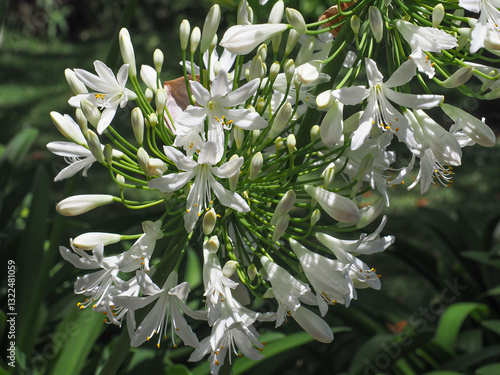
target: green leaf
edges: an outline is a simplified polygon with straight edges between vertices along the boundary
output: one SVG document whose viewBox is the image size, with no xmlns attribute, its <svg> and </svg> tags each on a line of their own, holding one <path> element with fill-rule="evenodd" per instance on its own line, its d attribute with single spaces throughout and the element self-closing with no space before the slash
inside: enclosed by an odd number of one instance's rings
<svg viewBox="0 0 500 375">
<path fill-rule="evenodd" d="M 482 251 L 466 251 L 461 253 L 463 257 L 474 260 L 475 261 L 482 264 L 496 268 L 500 269 L 500 260 L 492 259 L 491 260 L 490 254 L 487 253 Z"/>
<path fill-rule="evenodd" d="M 487 296 L 495 296 L 500 295 L 500 286 L 498 286 L 493 288 L 492 288 L 485 292 L 481 297 L 483 298 Z"/>
<path fill-rule="evenodd" d="M 68 338 L 63 348 L 55 362 L 51 375 L 56 375 L 79 374 L 83 368 L 87 360 L 88 355 L 94 346 L 96 341 L 99 337 L 106 326 L 103 322 L 102 314 L 98 314 L 90 309 L 78 310 L 75 307 L 72 320 L 61 323 L 65 326 L 59 329 L 70 329 L 71 333 Z"/>
<path fill-rule="evenodd" d="M 456 303 L 449 306 L 442 315 L 438 325 L 434 339 L 434 341 L 445 347 L 452 349 L 454 348 L 459 331 L 465 319 L 470 315 L 478 320 L 487 315 L 489 312 L 488 306 L 484 304 L 474 303 Z"/>
<path fill-rule="evenodd" d="M 175 365 L 173 366 L 167 367 L 165 370 L 165 375 L 189 375 L 193 374 L 191 372 L 186 366 L 182 365 Z"/>
<path fill-rule="evenodd" d="M 0 157 L 0 166 L 3 167 L 4 162 L 7 161 L 14 167 L 20 166 L 29 150 L 36 139 L 39 133 L 38 129 L 32 128 L 28 128 L 21 131 L 14 136 L 10 141 L 3 151 Z"/>
<path fill-rule="evenodd" d="M 500 320 L 485 320 L 481 322 L 482 326 L 500 335 Z"/>
<path fill-rule="evenodd" d="M 426 373 L 423 375 L 463 375 L 465 374 L 453 371 L 433 371 L 431 372 Z"/>
<path fill-rule="evenodd" d="M 187 250 L 185 281 L 189 282 L 191 286 L 191 290 L 193 290 L 202 283 L 202 273 L 201 266 L 199 258 L 193 248 L 189 247 Z"/>
<path fill-rule="evenodd" d="M 475 375 L 498 375 L 500 372 L 500 363 L 494 363 L 496 364 L 492 364 L 484 366 L 476 370 Z"/>
<path fill-rule="evenodd" d="M 462 355 L 448 362 L 444 363 L 441 367 L 442 369 L 451 370 L 460 370 L 471 367 L 482 362 L 487 360 L 490 358 L 497 358 L 500 351 L 500 346 L 499 345 L 495 346 L 491 346 L 477 351 L 472 353 Z"/>
</svg>

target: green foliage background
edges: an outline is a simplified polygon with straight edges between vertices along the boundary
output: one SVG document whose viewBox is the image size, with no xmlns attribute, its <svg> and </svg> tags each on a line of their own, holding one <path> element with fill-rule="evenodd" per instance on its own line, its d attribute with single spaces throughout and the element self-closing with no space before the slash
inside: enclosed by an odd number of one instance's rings
<svg viewBox="0 0 500 375">
<path fill-rule="evenodd" d="M 55 213 L 54 204 L 70 194 L 116 192 L 105 184 L 106 173 L 94 165 L 87 178 L 76 176 L 67 181 L 54 183 L 53 178 L 65 163 L 46 150 L 45 143 L 62 139 L 50 121 L 49 112 L 72 113 L 67 101 L 71 94 L 64 78 L 64 69 L 77 67 L 92 71 L 92 61 L 100 59 L 115 69 L 120 65 L 116 35 L 123 25 L 130 29 L 138 63 L 152 64 L 152 52 L 158 47 L 166 54 L 163 79 L 174 79 L 181 75 L 177 27 L 183 18 L 201 27 L 212 1 L 104 0 L 80 1 L 45 0 L 0 2 L 1 31 L 0 40 L 0 265 L 7 270 L 8 259 L 16 261 L 16 368 L 8 366 L 8 329 L 7 278 L 3 277 L 0 292 L 1 374 L 207 374 L 208 363 L 193 364 L 186 362 L 191 350 L 185 347 L 173 349 L 167 339 L 160 350 L 153 345 L 130 349 L 126 330 L 104 324 L 101 317 L 89 310 L 79 310 L 75 304 L 81 299 L 71 291 L 78 271 L 60 259 L 58 248 L 80 232 L 95 230 L 108 231 L 132 230 L 143 218 L 123 210 L 87 214 L 80 218 L 63 218 Z M 483 375 L 500 373 L 500 172 L 500 149 L 498 145 L 490 150 L 475 147 L 464 150 L 464 165 L 456 169 L 456 180 L 452 188 L 434 188 L 422 197 L 417 191 L 395 190 L 388 210 L 389 222 L 384 232 L 396 235 L 396 244 L 382 254 L 372 256 L 370 261 L 384 277 L 382 291 L 364 290 L 348 310 L 338 305 L 326 317 L 337 337 L 330 345 L 316 343 L 292 322 L 278 332 L 261 325 L 266 358 L 258 363 L 240 357 L 231 366 L 225 366 L 221 373 L 250 374 L 430 374 L 437 375 L 468 374 Z M 480 117 L 485 116 L 489 125 L 499 130 L 500 116 L 495 103 L 483 103 L 463 98 L 457 104 Z M 308 20 L 313 20 L 332 4 L 325 1 L 286 1 L 286 5 L 300 9 Z M 199 257 L 191 252 L 184 277 L 195 287 L 201 284 Z M 235 0 L 220 1 L 226 25 L 234 23 Z M 256 1 L 250 1 L 256 11 L 256 18 L 262 20 L 272 4 L 259 8 Z M 202 292 L 199 287 L 191 296 L 201 302 Z M 208 329 L 196 329 L 200 339 L 208 334 Z"/>
</svg>

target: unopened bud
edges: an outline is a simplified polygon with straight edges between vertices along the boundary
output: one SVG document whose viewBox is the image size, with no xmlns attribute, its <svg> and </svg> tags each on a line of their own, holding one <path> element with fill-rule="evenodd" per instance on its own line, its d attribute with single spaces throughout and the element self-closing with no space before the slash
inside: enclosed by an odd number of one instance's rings
<svg viewBox="0 0 500 375">
<path fill-rule="evenodd" d="M 90 232 L 78 236 L 73 240 L 73 244 L 77 247 L 84 250 L 92 250 L 99 245 L 104 245 L 104 246 L 119 242 L 121 240 L 121 236 L 119 234 L 99 232 Z"/>
<path fill-rule="evenodd" d="M 164 60 L 164 55 L 162 51 L 158 49 L 156 49 L 153 54 L 153 60 L 156 72 L 159 74 L 160 74 Z"/>
<path fill-rule="evenodd" d="M 316 103 L 318 107 L 319 110 L 324 110 L 330 108 L 335 98 L 331 95 L 332 90 L 327 90 L 317 95 L 316 99 Z"/>
<path fill-rule="evenodd" d="M 250 81 L 257 78 L 263 78 L 264 74 L 262 67 L 263 61 L 260 55 L 255 55 L 250 64 L 248 81 L 249 80 Z"/>
<path fill-rule="evenodd" d="M 238 150 L 241 149 L 242 144 L 244 140 L 244 130 L 236 126 L 233 128 L 234 141 L 235 139 L 236 146 Z"/>
<path fill-rule="evenodd" d="M 360 18 L 356 15 L 352 15 L 350 21 L 350 25 L 352 29 L 354 34 L 357 36 L 359 34 L 360 26 L 361 28 L 361 23 Z"/>
<path fill-rule="evenodd" d="M 307 27 L 304 19 L 302 15 L 298 10 L 291 8 L 287 7 L 286 10 L 286 17 L 288 22 L 297 32 L 301 34 L 305 34 L 307 31 Z"/>
<path fill-rule="evenodd" d="M 184 19 L 181 23 L 179 29 L 179 33 L 181 48 L 182 51 L 186 51 L 188 43 L 190 34 L 190 24 L 188 20 Z"/>
<path fill-rule="evenodd" d="M 76 121 L 80 128 L 82 134 L 86 134 L 87 130 L 88 130 L 87 123 L 87 119 L 84 114 L 82 110 L 80 108 L 76 108 L 75 111 L 75 113 Z"/>
<path fill-rule="evenodd" d="M 443 4 L 439 3 L 433 8 L 432 17 L 432 25 L 435 29 L 439 26 L 443 19 L 445 14 L 445 10 Z"/>
<path fill-rule="evenodd" d="M 201 36 L 201 31 L 198 27 L 194 27 L 191 33 L 190 42 L 190 50 L 191 54 L 194 54 L 196 51 L 200 42 Z"/>
<path fill-rule="evenodd" d="M 275 117 L 270 130 L 268 137 L 272 139 L 276 137 L 283 132 L 283 131 L 288 124 L 291 118 L 292 112 L 292 105 L 287 101 L 279 110 Z"/>
<path fill-rule="evenodd" d="M 319 209 L 315 209 L 312 214 L 311 217 L 310 222 L 311 220 L 311 226 L 314 226 L 320 220 L 321 216 L 321 211 Z"/>
<path fill-rule="evenodd" d="M 268 23 L 272 23 L 276 24 L 281 23 L 283 17 L 284 9 L 284 4 L 283 0 L 280 0 L 276 2 L 271 10 L 268 20 Z"/>
<path fill-rule="evenodd" d="M 145 172 L 148 177 L 156 176 L 160 176 L 164 174 L 167 170 L 167 166 L 161 159 L 157 158 L 149 158 L 148 164 L 147 164 Z"/>
<path fill-rule="evenodd" d="M 122 28 L 119 34 L 119 42 L 121 54 L 123 59 L 124 63 L 129 65 L 129 75 L 134 77 L 137 75 L 135 59 L 134 51 L 130 36 L 128 29 Z"/>
<path fill-rule="evenodd" d="M 204 53 L 209 47 L 218 29 L 221 17 L 221 13 L 220 6 L 216 4 L 212 6 L 212 7 L 206 17 L 204 23 L 200 46 L 200 53 Z"/>
<path fill-rule="evenodd" d="M 143 149 L 145 148 L 140 147 L 137 151 L 137 157 L 138 163 L 142 170 L 145 171 L 146 171 L 148 163 L 149 163 L 149 157 L 148 153 Z"/>
<path fill-rule="evenodd" d="M 301 34 L 299 33 L 294 29 L 290 29 L 287 41 L 285 48 L 285 56 L 288 56 L 293 49 L 297 43 L 299 39 Z"/>
<path fill-rule="evenodd" d="M 89 101 L 85 99 L 82 99 L 80 103 L 80 107 L 85 116 L 90 124 L 97 128 L 97 126 L 101 118 L 101 114 L 97 107 Z"/>
<path fill-rule="evenodd" d="M 362 213 L 363 214 L 356 226 L 359 229 L 361 229 L 373 222 L 381 213 L 385 206 L 385 200 L 383 196 L 382 196 L 376 200 L 371 206 Z"/>
<path fill-rule="evenodd" d="M 210 43 L 209 48 L 209 52 L 211 55 L 213 51 L 217 45 L 218 39 L 217 35 L 214 35 L 214 36 L 211 43 Z"/>
<path fill-rule="evenodd" d="M 262 112 L 266 107 L 266 99 L 262 97 L 259 97 L 256 104 L 256 111 L 258 112 Z"/>
<path fill-rule="evenodd" d="M 257 269 L 255 265 L 253 264 L 252 264 L 248 267 L 247 272 L 247 274 L 250 281 L 253 281 L 255 278 L 257 274 Z"/>
<path fill-rule="evenodd" d="M 292 153 L 297 150 L 296 147 L 296 139 L 294 134 L 289 134 L 287 138 L 287 147 L 290 153 Z"/>
<path fill-rule="evenodd" d="M 271 225 L 275 225 L 280 217 L 287 215 L 293 206 L 295 202 L 296 198 L 296 193 L 292 190 L 288 190 L 277 205 L 270 222 Z"/>
<path fill-rule="evenodd" d="M 238 264 L 239 263 L 233 260 L 229 260 L 224 266 L 222 272 L 225 277 L 231 277 L 234 273 L 236 271 Z"/>
<path fill-rule="evenodd" d="M 98 162 L 102 164 L 104 161 L 104 156 L 101 143 L 100 142 L 98 137 L 93 131 L 89 130 L 88 129 L 86 136 L 87 142 L 90 150 L 92 154 Z"/>
<path fill-rule="evenodd" d="M 324 183 L 323 185 L 324 189 L 328 189 L 332 182 L 333 182 L 335 175 L 335 167 L 332 163 L 332 165 L 327 167 L 322 174 L 323 180 L 324 178 Z"/>
<path fill-rule="evenodd" d="M 120 184 L 125 184 L 125 182 L 126 182 L 124 177 L 122 175 L 118 174 L 117 174 L 115 178 L 116 178 L 117 182 Z"/>
<path fill-rule="evenodd" d="M 72 91 L 75 95 L 88 93 L 88 91 L 85 85 L 80 81 L 72 69 L 66 69 L 65 72 L 65 76 L 68 83 Z"/>
<path fill-rule="evenodd" d="M 442 83 L 443 87 L 448 88 L 454 88 L 462 85 L 466 83 L 472 76 L 474 72 L 474 68 L 470 66 L 466 66 L 459 69 L 455 72 Z"/>
<path fill-rule="evenodd" d="M 69 197 L 59 202 L 56 206 L 56 210 L 61 214 L 65 216 L 74 216 L 82 214 L 101 206 L 106 205 L 113 202 L 113 196 L 109 195 L 89 194 L 91 195 L 78 195 Z"/>
<path fill-rule="evenodd" d="M 252 144 L 256 144 L 255 143 L 260 135 L 261 134 L 261 130 L 259 129 L 257 129 L 252 131 Z"/>
<path fill-rule="evenodd" d="M 57 112 L 53 111 L 49 113 L 54 124 L 61 134 L 70 140 L 78 144 L 83 145 L 86 143 L 85 139 L 79 127 L 72 119 L 69 115 L 63 116 Z"/>
<path fill-rule="evenodd" d="M 313 141 L 313 142 L 320 138 L 320 129 L 319 125 L 315 125 L 311 127 L 310 133 L 311 141 Z"/>
<path fill-rule="evenodd" d="M 381 40 L 383 36 L 383 32 L 384 28 L 383 19 L 380 11 L 377 7 L 373 6 L 369 6 L 369 24 L 374 37 L 378 44 Z"/>
<path fill-rule="evenodd" d="M 156 111 L 160 117 L 163 113 L 168 97 L 168 95 L 165 89 L 161 88 L 157 90 L 155 100 L 156 107 Z"/>
<path fill-rule="evenodd" d="M 258 47 L 257 52 L 257 56 L 258 54 L 261 58 L 263 62 L 265 62 L 267 58 L 267 44 L 262 44 Z"/>
<path fill-rule="evenodd" d="M 268 299 L 275 298 L 274 292 L 273 292 L 272 288 L 270 288 L 264 293 L 263 298 Z"/>
<path fill-rule="evenodd" d="M 288 227 L 290 217 L 287 213 L 287 215 L 279 217 L 275 226 L 275 229 L 272 236 L 272 241 L 274 242 L 279 240 Z"/>
<path fill-rule="evenodd" d="M 211 253 L 215 253 L 217 252 L 220 245 L 220 243 L 217 236 L 211 236 L 204 244 L 204 248 L 208 250 Z"/>
<path fill-rule="evenodd" d="M 149 88 L 146 88 L 145 91 L 145 97 L 148 103 L 151 103 L 152 99 L 153 99 L 154 95 L 153 91 Z"/>
<path fill-rule="evenodd" d="M 282 137 L 277 137 L 275 141 L 276 154 L 278 154 L 281 149 L 284 145 L 284 141 Z"/>
<path fill-rule="evenodd" d="M 215 227 L 217 216 L 215 211 L 212 207 L 208 212 L 205 213 L 203 220 L 203 230 L 205 235 L 210 235 Z"/>
<path fill-rule="evenodd" d="M 324 144 L 328 147 L 331 147 L 337 143 L 340 139 L 342 135 L 343 131 L 343 104 L 339 100 L 335 100 L 326 114 L 321 123 L 320 129 L 321 139 Z"/>
<path fill-rule="evenodd" d="M 131 122 L 133 130 L 134 135 L 137 142 L 141 147 L 143 143 L 144 131 L 144 117 L 140 108 L 137 107 L 132 110 L 131 115 Z"/>
<path fill-rule="evenodd" d="M 148 123 L 150 126 L 154 128 L 158 123 L 158 118 L 156 114 L 157 113 L 151 113 L 149 116 Z"/>
<path fill-rule="evenodd" d="M 260 171 L 262 167 L 263 163 L 263 156 L 261 152 L 257 152 L 252 158 L 250 166 L 250 170 L 249 177 L 250 180 L 254 180 Z"/>
<path fill-rule="evenodd" d="M 284 71 L 287 83 L 287 84 L 291 84 L 292 81 L 294 76 L 295 70 L 295 64 L 293 60 L 291 59 L 287 59 L 285 62 L 284 67 Z"/>
<path fill-rule="evenodd" d="M 107 165 L 110 166 L 111 166 L 113 158 L 113 149 L 111 145 L 110 144 L 106 144 L 104 148 L 103 155 L 104 153 L 104 159 Z"/>
<path fill-rule="evenodd" d="M 271 66 L 269 72 L 269 79 L 272 81 L 274 81 L 278 75 L 280 71 L 280 66 L 279 62 L 275 61 Z"/>
</svg>

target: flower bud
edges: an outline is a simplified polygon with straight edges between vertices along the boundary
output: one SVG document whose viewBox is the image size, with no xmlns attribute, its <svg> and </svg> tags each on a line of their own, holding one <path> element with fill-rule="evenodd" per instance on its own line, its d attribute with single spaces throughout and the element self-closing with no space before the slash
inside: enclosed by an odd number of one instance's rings
<svg viewBox="0 0 500 375">
<path fill-rule="evenodd" d="M 287 29 L 287 25 L 283 24 L 257 24 L 255 25 L 238 25 L 230 27 L 225 33 L 220 43 L 220 46 L 224 47 L 230 52 L 241 55 L 245 55 L 251 52 L 256 46 L 278 34 L 280 34 Z"/>
<path fill-rule="evenodd" d="M 384 28 L 383 19 L 380 11 L 377 7 L 373 6 L 369 6 L 369 24 L 374 37 L 378 44 L 381 40 L 383 36 L 383 32 Z"/>
<path fill-rule="evenodd" d="M 82 145 L 86 144 L 86 141 L 78 125 L 74 122 L 72 118 L 68 115 L 63 116 L 57 112 L 53 111 L 49 113 L 54 124 L 61 134 L 71 141 L 76 143 Z"/>
<path fill-rule="evenodd" d="M 432 17 L 432 25 L 435 29 L 439 26 L 443 19 L 445 14 L 445 10 L 443 5 L 441 4 L 443 3 L 439 3 L 433 8 Z"/>
<path fill-rule="evenodd" d="M 385 201 L 383 196 L 379 197 L 371 206 L 365 208 L 361 219 L 357 222 L 356 226 L 358 229 L 362 229 L 371 223 L 380 215 L 382 211 L 385 206 Z"/>
<path fill-rule="evenodd" d="M 288 22 L 297 32 L 301 34 L 305 34 L 307 31 L 307 27 L 304 19 L 302 15 L 298 10 L 291 8 L 287 7 L 286 10 L 286 17 Z"/>
<path fill-rule="evenodd" d="M 208 212 L 205 213 L 203 220 L 203 230 L 205 235 L 210 235 L 215 227 L 217 217 L 215 211 L 212 207 Z"/>
<path fill-rule="evenodd" d="M 129 75 L 134 77 L 137 75 L 135 59 L 134 51 L 130 36 L 128 29 L 122 28 L 119 34 L 119 42 L 121 54 L 123 59 L 124 63 L 129 65 Z"/>
<path fill-rule="evenodd" d="M 149 160 L 145 170 L 146 175 L 149 177 L 156 176 L 160 176 L 164 174 L 167 170 L 167 166 L 161 159 L 157 158 L 149 158 Z"/>
<path fill-rule="evenodd" d="M 212 6 L 212 7 L 206 17 L 204 23 L 200 46 L 200 53 L 204 53 L 209 47 L 212 42 L 215 35 L 219 26 L 220 21 L 221 17 L 221 13 L 220 6 L 216 4 Z"/>
<path fill-rule="evenodd" d="M 275 141 L 275 145 L 276 153 L 277 155 L 281 149 L 284 145 L 284 142 L 282 137 L 277 137 Z"/>
<path fill-rule="evenodd" d="M 111 145 L 110 144 L 106 144 L 103 151 L 105 163 L 109 166 L 111 166 L 113 158 L 113 149 Z"/>
<path fill-rule="evenodd" d="M 300 81 L 305 84 L 309 84 L 313 82 L 318 79 L 322 68 L 322 63 L 318 60 L 314 60 L 303 64 L 296 68 L 296 74 Z"/>
<path fill-rule="evenodd" d="M 320 128 L 321 140 L 327 147 L 331 147 L 337 143 L 340 139 L 342 135 L 343 131 L 343 104 L 338 100 L 334 100 L 332 105 L 323 119 Z"/>
<path fill-rule="evenodd" d="M 350 25 L 352 29 L 354 34 L 357 36 L 359 34 L 360 26 L 361 28 L 361 23 L 360 19 L 357 15 L 353 15 L 350 20 Z"/>
<path fill-rule="evenodd" d="M 454 88 L 462 85 L 466 83 L 472 76 L 474 72 L 474 68 L 470 66 L 466 66 L 459 69 L 455 72 L 442 83 L 443 87 L 448 88 Z"/>
<path fill-rule="evenodd" d="M 267 58 L 267 49 L 268 49 L 266 44 L 262 44 L 258 47 L 257 52 L 257 53 L 261 58 L 264 63 L 265 62 Z"/>
<path fill-rule="evenodd" d="M 302 84 L 302 81 L 301 81 L 299 76 L 296 74 L 295 76 L 294 74 L 293 81 L 295 90 L 298 92 L 300 91 L 300 88 Z"/>
<path fill-rule="evenodd" d="M 96 128 L 101 118 L 101 114 L 97 107 L 89 101 L 85 99 L 82 99 L 80 103 L 80 107 L 85 116 L 90 123 Z"/>
<path fill-rule="evenodd" d="M 148 124 L 153 128 L 155 128 L 158 123 L 158 118 L 156 114 L 157 113 L 152 113 L 149 115 Z"/>
<path fill-rule="evenodd" d="M 237 149 L 239 150 L 241 147 L 244 140 L 244 130 L 236 126 L 234 127 L 233 128 L 233 133 Z"/>
<path fill-rule="evenodd" d="M 279 110 L 274 119 L 269 133 L 268 138 L 274 138 L 283 132 L 284 129 L 288 124 L 291 118 L 292 112 L 292 105 L 287 101 Z"/>
<path fill-rule="evenodd" d="M 93 209 L 113 202 L 113 196 L 109 195 L 89 194 L 87 195 L 77 195 L 69 197 L 61 201 L 56 205 L 56 209 L 59 214 L 66 216 L 76 216 L 87 212 L 93 210 Z"/>
<path fill-rule="evenodd" d="M 145 97 L 148 103 L 150 103 L 152 100 L 154 96 L 154 95 L 153 91 L 149 88 L 146 88 L 145 91 Z"/>
<path fill-rule="evenodd" d="M 287 84 L 291 84 L 292 81 L 294 76 L 295 70 L 295 64 L 293 60 L 291 59 L 287 59 L 285 62 L 284 67 L 284 71 L 287 83 Z"/>
<path fill-rule="evenodd" d="M 272 81 L 274 81 L 278 75 L 280 71 L 280 66 L 279 62 L 276 61 L 272 63 L 272 64 L 269 71 L 269 79 Z"/>
<path fill-rule="evenodd" d="M 240 173 L 239 169 L 233 176 L 228 177 L 230 189 L 231 191 L 235 191 L 238 184 L 239 177 Z M 231 156 L 230 161 L 234 159 L 238 159 L 239 157 L 239 156 L 235 154 Z"/>
<path fill-rule="evenodd" d="M 131 122 L 133 130 L 134 135 L 137 142 L 141 147 L 143 143 L 144 133 L 144 117 L 140 108 L 137 107 L 132 110 L 131 115 Z"/>
<path fill-rule="evenodd" d="M 236 271 L 238 264 L 239 263 L 233 260 L 229 260 L 224 266 L 222 272 L 225 277 L 231 277 L 234 273 Z"/>
<path fill-rule="evenodd" d="M 320 138 L 320 129 L 319 125 L 313 125 L 311 128 L 310 133 L 311 141 L 313 141 L 313 142 Z"/>
<path fill-rule="evenodd" d="M 263 62 L 263 61 L 260 55 L 255 55 L 250 64 L 248 81 L 258 78 L 262 79 L 264 75 L 264 72 L 262 68 Z"/>
<path fill-rule="evenodd" d="M 252 158 L 250 166 L 250 170 L 249 177 L 250 180 L 254 180 L 260 171 L 262 167 L 263 163 L 263 156 L 261 152 L 257 152 Z"/>
<path fill-rule="evenodd" d="M 240 25 L 248 25 L 252 24 L 253 16 L 253 12 L 251 8 L 248 4 L 246 0 L 241 0 L 238 6 L 237 11 L 237 24 Z"/>
<path fill-rule="evenodd" d="M 138 163 L 141 168 L 145 173 L 149 162 L 149 156 L 145 149 L 141 147 L 137 150 L 137 157 Z"/>
<path fill-rule="evenodd" d="M 168 97 L 168 95 L 165 89 L 161 88 L 157 90 L 155 98 L 156 110 L 157 114 L 161 116 L 163 113 Z"/>
<path fill-rule="evenodd" d="M 115 178 L 116 178 L 117 182 L 120 184 L 125 184 L 125 182 L 126 182 L 124 177 L 122 175 L 118 174 L 117 174 Z"/>
<path fill-rule="evenodd" d="M 315 41 L 315 37 L 314 36 L 310 36 L 302 45 L 297 54 L 297 56 L 295 60 L 295 63 L 297 67 L 308 62 L 312 60 L 312 56 L 314 52 Z"/>
<path fill-rule="evenodd" d="M 217 45 L 218 39 L 217 35 L 214 35 L 214 36 L 211 43 L 210 43 L 209 48 L 209 52 L 211 55 L 213 51 Z"/>
<path fill-rule="evenodd" d="M 297 150 L 296 147 L 296 139 L 294 134 L 289 134 L 287 138 L 287 147 L 290 153 L 292 153 Z"/>
<path fill-rule="evenodd" d="M 188 20 L 184 19 L 181 23 L 179 29 L 179 33 L 181 48 L 182 51 L 186 51 L 188 43 L 190 34 L 190 24 Z"/>
<path fill-rule="evenodd" d="M 104 161 L 104 156 L 101 143 L 100 142 L 98 137 L 93 131 L 89 130 L 88 129 L 86 136 L 87 141 L 89 148 L 89 149 L 98 162 L 102 164 Z"/>
<path fill-rule="evenodd" d="M 333 182 L 335 175 L 335 171 L 336 169 L 334 164 L 332 163 L 331 165 L 326 168 L 323 172 L 321 176 L 323 177 L 324 183 L 323 185 L 324 189 L 328 189 L 332 182 Z"/>
<path fill-rule="evenodd" d="M 290 217 L 287 213 L 287 215 L 279 217 L 276 224 L 275 229 L 272 236 L 272 241 L 275 242 L 279 240 L 288 227 Z"/>
<path fill-rule="evenodd" d="M 326 213 L 334 219 L 340 222 L 358 222 L 361 217 L 359 209 L 355 203 L 350 199 L 318 187 L 316 187 L 309 185 L 305 185 L 304 187 L 306 191 L 313 199 L 317 201 Z"/>
<path fill-rule="evenodd" d="M 312 214 L 311 216 L 310 223 L 311 221 L 311 226 L 314 226 L 320 220 L 321 216 L 321 211 L 319 209 L 315 209 Z"/>
<path fill-rule="evenodd" d="M 291 52 L 297 43 L 299 39 L 301 34 L 296 31 L 295 29 L 291 29 L 288 36 L 287 41 L 285 48 L 285 56 L 288 56 Z"/>
<path fill-rule="evenodd" d="M 263 298 L 268 299 L 275 298 L 274 292 L 273 292 L 272 288 L 270 288 L 264 293 Z"/>
<path fill-rule="evenodd" d="M 278 218 L 288 214 L 294 204 L 296 199 L 296 195 L 294 191 L 290 189 L 284 195 L 276 207 L 274 211 L 273 216 L 270 221 L 271 226 L 272 225 L 276 225 Z"/>
<path fill-rule="evenodd" d="M 316 100 L 316 106 L 317 104 L 319 110 L 325 110 L 330 108 L 333 103 L 335 98 L 331 95 L 332 90 L 327 90 L 317 95 Z"/>
<path fill-rule="evenodd" d="M 268 23 L 271 23 L 276 24 L 281 23 L 283 17 L 284 9 L 284 4 L 283 0 L 280 0 L 276 2 L 271 10 L 268 20 Z"/>
<path fill-rule="evenodd" d="M 80 108 L 76 108 L 75 111 L 75 113 L 76 121 L 80 128 L 80 130 L 82 134 L 86 134 L 86 133 L 88 129 L 87 124 L 87 120 L 83 112 Z"/>
<path fill-rule="evenodd" d="M 153 60 L 156 72 L 158 73 L 156 74 L 160 74 L 164 60 L 164 56 L 163 52 L 159 49 L 156 49 L 153 54 Z"/>
<path fill-rule="evenodd" d="M 261 130 L 259 129 L 255 129 L 257 130 L 253 130 L 251 134 L 252 134 L 252 144 L 256 144 L 255 143 L 260 135 L 261 134 Z M 249 109 L 248 107 L 247 109 Z"/>
<path fill-rule="evenodd" d="M 211 253 L 215 253 L 217 252 L 220 245 L 220 243 L 217 236 L 211 236 L 204 244 L 204 248 L 210 252 Z"/>
<path fill-rule="evenodd" d="M 104 245 L 104 246 L 119 242 L 121 240 L 121 236 L 119 234 L 99 232 L 89 232 L 76 237 L 73 241 L 73 244 L 77 247 L 84 250 L 93 250 L 96 246 L 100 245 Z"/>
<path fill-rule="evenodd" d="M 65 69 L 65 76 L 69 86 L 75 95 L 88 93 L 88 91 L 86 87 L 77 77 L 73 70 L 69 69 Z"/>
<path fill-rule="evenodd" d="M 194 27 L 191 33 L 190 44 L 190 50 L 191 54 L 194 54 L 196 51 L 200 42 L 201 36 L 201 31 L 198 27 Z"/>
<path fill-rule="evenodd" d="M 261 112 L 265 110 L 266 106 L 266 99 L 262 97 L 259 97 L 258 101 L 257 99 L 256 110 L 257 112 Z"/>
<path fill-rule="evenodd" d="M 257 269 L 255 265 L 253 264 L 252 264 L 248 267 L 247 272 L 247 274 L 250 281 L 253 281 L 257 275 Z"/>
</svg>

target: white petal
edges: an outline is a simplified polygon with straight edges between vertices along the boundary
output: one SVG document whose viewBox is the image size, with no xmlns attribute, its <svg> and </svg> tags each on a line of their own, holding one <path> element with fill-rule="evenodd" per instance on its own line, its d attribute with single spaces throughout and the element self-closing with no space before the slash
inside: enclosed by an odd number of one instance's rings
<svg viewBox="0 0 500 375">
<path fill-rule="evenodd" d="M 342 222 L 357 222 L 361 217 L 359 209 L 355 203 L 350 199 L 318 187 L 314 187 L 310 185 L 306 185 L 305 188 L 306 192 L 313 197 L 330 216 L 336 220 Z"/>
<path fill-rule="evenodd" d="M 174 147 L 168 146 L 164 146 L 164 152 L 168 159 L 174 162 L 178 169 L 185 171 L 189 171 L 195 168 L 199 164 L 191 159 L 185 156 L 184 154 Z"/>
<path fill-rule="evenodd" d="M 384 88 L 384 93 L 387 98 L 396 103 L 402 106 L 417 109 L 427 109 L 432 108 L 439 105 L 445 98 L 441 95 L 431 95 L 419 94 L 417 95 L 397 92 L 393 90 Z"/>
<path fill-rule="evenodd" d="M 244 160 L 243 157 L 239 157 L 231 160 L 230 161 L 225 163 L 220 167 L 213 167 L 212 170 L 213 174 L 220 178 L 228 178 L 236 174 L 239 170 L 243 164 Z"/>
<path fill-rule="evenodd" d="M 243 129 L 248 130 L 255 130 L 264 128 L 268 126 L 268 124 L 266 120 L 260 116 L 257 112 L 253 112 L 246 109 L 228 109 L 226 111 L 228 120 L 233 120 L 235 125 Z"/>
<path fill-rule="evenodd" d="M 184 186 L 190 180 L 195 176 L 197 170 L 190 170 L 192 171 L 177 173 L 173 173 L 157 178 L 151 180 L 148 184 L 149 188 L 157 189 L 163 192 L 173 192 L 178 190 Z"/>
<path fill-rule="evenodd" d="M 200 153 L 199 154 L 198 159 L 198 163 L 201 164 L 215 165 L 220 159 L 221 155 L 217 155 L 217 146 L 215 142 L 213 141 L 207 141 Z"/>
<path fill-rule="evenodd" d="M 212 98 L 217 97 L 222 97 L 227 95 L 229 91 L 229 82 L 227 74 L 228 73 L 224 70 L 220 70 L 219 72 L 213 81 L 211 86 L 211 90 L 210 93 Z M 207 104 L 204 104 L 200 103 L 200 104 L 205 105 Z"/>
<path fill-rule="evenodd" d="M 332 91 L 332 95 L 341 102 L 346 105 L 355 105 L 360 103 L 369 96 L 371 90 L 364 87 L 358 86 L 350 86 L 352 87 L 347 87 Z"/>
<path fill-rule="evenodd" d="M 200 125 L 205 119 L 207 115 L 206 108 L 196 107 L 189 105 L 184 112 L 183 112 L 176 118 L 175 122 L 187 127 L 194 127 Z"/>
<path fill-rule="evenodd" d="M 390 88 L 404 85 L 410 81 L 416 74 L 416 69 L 415 65 L 411 60 L 407 60 L 400 66 L 384 84 L 384 86 Z"/>
<path fill-rule="evenodd" d="M 323 343 L 330 343 L 334 339 L 333 333 L 329 325 L 325 321 L 315 314 L 309 310 L 301 306 L 291 315 L 303 329 L 308 333 L 315 339 Z"/>
<path fill-rule="evenodd" d="M 231 107 L 242 104 L 249 98 L 254 95 L 258 88 L 260 84 L 260 79 L 257 78 L 239 87 L 235 90 L 228 93 L 226 97 L 222 98 L 219 102 L 220 105 L 224 107 Z"/>
<path fill-rule="evenodd" d="M 209 176 L 209 180 L 210 186 L 212 190 L 219 200 L 224 206 L 229 207 L 239 212 L 246 212 L 250 211 L 250 208 L 244 199 L 238 194 L 234 192 L 225 189 L 220 183 L 215 180 L 213 176 Z"/>
<path fill-rule="evenodd" d="M 376 86 L 378 84 L 382 83 L 384 77 L 378 69 L 375 61 L 369 58 L 365 58 L 365 62 L 366 68 L 367 78 L 369 82 L 370 87 Z"/>
<path fill-rule="evenodd" d="M 205 89 L 199 82 L 195 81 L 189 81 L 192 93 L 198 103 L 203 106 L 206 106 L 211 96 L 208 90 Z"/>
</svg>

